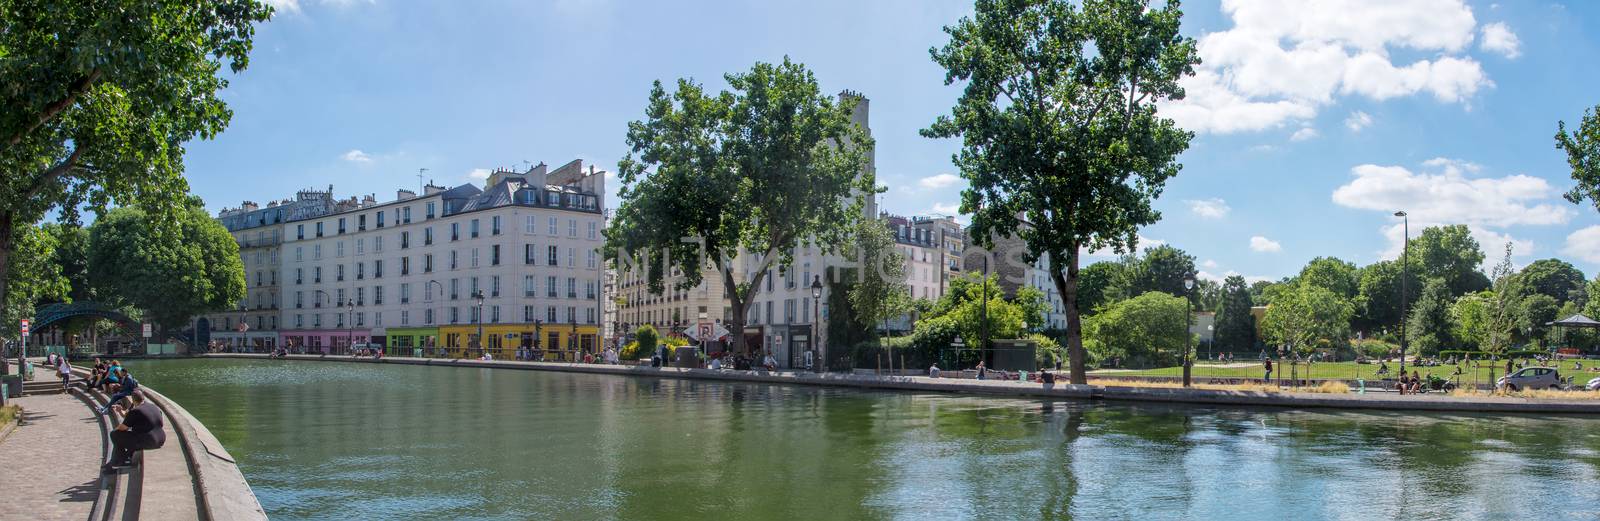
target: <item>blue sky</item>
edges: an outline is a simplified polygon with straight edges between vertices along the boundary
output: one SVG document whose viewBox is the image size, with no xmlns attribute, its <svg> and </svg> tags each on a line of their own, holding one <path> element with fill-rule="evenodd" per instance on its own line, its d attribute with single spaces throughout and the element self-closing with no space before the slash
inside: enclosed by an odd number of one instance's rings
<svg viewBox="0 0 1600 521">
<path fill-rule="evenodd" d="M 425 2 L 413 0 L 273 0 L 280 12 L 259 29 L 250 67 L 223 94 L 235 113 L 229 129 L 215 140 L 190 144 L 186 163 L 191 186 L 212 209 L 286 197 L 299 188 L 333 185 L 340 196 L 372 193 L 388 201 L 396 188 L 417 186 L 418 168 L 442 185 L 473 181 L 473 171 L 540 161 L 556 165 L 578 157 L 609 171 L 625 153 L 625 123 L 640 118 L 651 80 L 691 77 L 720 90 L 721 74 L 789 56 L 814 70 L 825 91 L 856 90 L 870 97 L 880 182 L 890 186 L 882 207 L 900 214 L 952 213 L 963 185 L 949 161 L 959 142 L 923 139 L 915 133 L 949 108 L 958 94 L 928 57 L 928 49 L 947 40 L 940 29 L 971 10 L 970 1 L 638 2 L 595 0 Z M 1202 41 L 1200 74 L 1186 81 L 1190 99 L 1161 110 L 1199 134 L 1181 161 L 1185 166 L 1156 204 L 1166 218 L 1141 232 L 1146 244 L 1171 243 L 1197 256 L 1206 277 L 1237 273 L 1256 279 L 1291 275 L 1312 257 L 1330 255 L 1365 264 L 1399 252 L 1397 208 L 1411 212 L 1413 236 L 1426 224 L 1468 223 L 1494 263 L 1507 240 L 1516 244 L 1518 265 L 1548 256 L 1564 258 L 1592 276 L 1600 270 L 1600 219 L 1594 207 L 1569 204 L 1559 196 L 1572 185 L 1563 155 L 1552 146 L 1557 120 L 1575 121 L 1600 98 L 1600 3 L 1357 0 L 1187 1 L 1184 31 Z"/>
</svg>

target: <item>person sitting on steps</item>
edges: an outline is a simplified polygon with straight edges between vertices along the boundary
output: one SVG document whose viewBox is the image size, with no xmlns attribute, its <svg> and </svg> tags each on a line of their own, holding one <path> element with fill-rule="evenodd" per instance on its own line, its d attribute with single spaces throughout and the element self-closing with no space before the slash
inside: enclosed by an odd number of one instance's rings
<svg viewBox="0 0 1600 521">
<path fill-rule="evenodd" d="M 164 445 L 165 437 L 160 410 L 146 400 L 143 391 L 133 391 L 129 397 L 131 406 L 127 409 L 122 421 L 110 435 L 112 446 L 112 458 L 101 468 L 104 473 L 114 472 L 116 468 L 131 465 L 134 451 L 160 448 Z"/>
</svg>

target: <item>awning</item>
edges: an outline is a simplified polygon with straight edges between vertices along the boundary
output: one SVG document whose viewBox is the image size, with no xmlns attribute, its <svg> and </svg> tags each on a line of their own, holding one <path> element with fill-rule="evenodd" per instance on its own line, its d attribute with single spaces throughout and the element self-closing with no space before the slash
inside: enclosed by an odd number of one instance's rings
<svg viewBox="0 0 1600 521">
<path fill-rule="evenodd" d="M 1560 320 L 1549 322 L 1545 325 L 1578 328 L 1595 328 L 1600 329 L 1600 322 L 1580 314 L 1576 314 Z"/>
</svg>

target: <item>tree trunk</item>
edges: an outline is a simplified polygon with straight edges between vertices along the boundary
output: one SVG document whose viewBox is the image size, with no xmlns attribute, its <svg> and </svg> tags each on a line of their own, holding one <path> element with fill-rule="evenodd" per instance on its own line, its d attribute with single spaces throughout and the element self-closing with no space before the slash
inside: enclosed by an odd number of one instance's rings
<svg viewBox="0 0 1600 521">
<path fill-rule="evenodd" d="M 1065 263 L 1052 262 L 1050 272 L 1052 280 L 1062 297 L 1067 323 L 1067 348 L 1069 360 L 1071 384 L 1086 384 L 1086 354 L 1083 347 L 1080 312 L 1076 300 L 1079 266 L 1079 258 L 1076 245 L 1069 245 Z"/>
<path fill-rule="evenodd" d="M 737 283 L 734 279 L 731 265 L 718 266 L 724 282 L 726 292 L 733 312 L 728 324 L 730 331 L 734 338 L 733 345 L 733 352 L 749 354 L 749 346 L 744 334 L 745 323 L 751 299 L 759 292 L 759 285 L 765 273 L 765 269 L 758 270 L 755 274 L 748 293 L 741 295 Z M 770 349 L 770 345 L 763 348 Z"/>
</svg>

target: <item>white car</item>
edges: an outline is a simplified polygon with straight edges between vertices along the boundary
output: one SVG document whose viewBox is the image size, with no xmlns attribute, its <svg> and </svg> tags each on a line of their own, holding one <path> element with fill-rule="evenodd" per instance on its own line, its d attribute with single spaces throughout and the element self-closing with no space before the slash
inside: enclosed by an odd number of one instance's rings
<svg viewBox="0 0 1600 521">
<path fill-rule="evenodd" d="M 1505 389 L 1511 391 L 1517 391 L 1527 389 L 1560 389 L 1563 382 L 1557 370 L 1550 367 L 1526 367 L 1516 372 L 1500 378 L 1497 382 L 1497 389 Z"/>
<path fill-rule="evenodd" d="M 1585 389 L 1589 391 L 1595 391 L 1600 390 L 1600 377 L 1592 379 L 1586 384 Z"/>
</svg>

